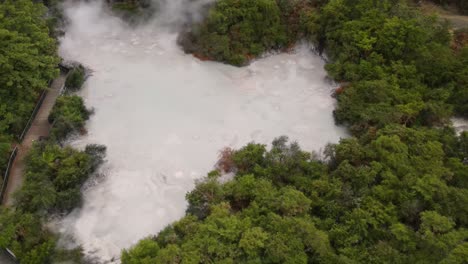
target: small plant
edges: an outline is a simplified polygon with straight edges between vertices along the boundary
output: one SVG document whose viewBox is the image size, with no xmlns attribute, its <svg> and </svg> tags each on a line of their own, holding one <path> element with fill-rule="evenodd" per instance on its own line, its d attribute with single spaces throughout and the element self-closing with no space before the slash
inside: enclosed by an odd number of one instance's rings
<svg viewBox="0 0 468 264">
<path fill-rule="evenodd" d="M 80 90 L 85 81 L 86 74 L 85 72 L 85 68 L 81 65 L 79 65 L 71 70 L 67 77 L 65 84 L 65 85 L 69 90 L 74 91 Z"/>
</svg>

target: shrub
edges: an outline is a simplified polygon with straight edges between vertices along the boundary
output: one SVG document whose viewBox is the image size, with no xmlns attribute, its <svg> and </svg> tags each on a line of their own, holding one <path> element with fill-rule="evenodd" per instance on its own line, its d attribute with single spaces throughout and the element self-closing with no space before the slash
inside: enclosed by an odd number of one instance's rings
<svg viewBox="0 0 468 264">
<path fill-rule="evenodd" d="M 62 214 L 67 213 L 81 204 L 82 196 L 80 189 L 83 184 L 96 170 L 103 161 L 106 149 L 104 146 L 93 145 L 87 146 L 85 151 L 80 151 L 67 147 L 63 148 L 54 143 L 46 142 L 40 142 L 35 144 L 26 158 L 25 179 L 21 188 L 15 195 L 16 200 L 15 209 L 5 208 L 0 208 L 0 247 L 11 249 L 21 263 L 69 263 L 82 263 L 82 249 L 78 247 L 74 249 L 61 249 L 56 246 L 58 237 L 43 226 L 45 219 L 56 213 Z"/>
<path fill-rule="evenodd" d="M 0 136 L 0 185 L 1 187 L 3 177 L 5 172 L 9 157 L 10 156 L 11 146 L 10 142 L 6 140 L 2 140 L 1 134 Z"/>
<path fill-rule="evenodd" d="M 233 170 L 234 164 L 233 157 L 234 151 L 230 147 L 226 147 L 222 149 L 219 154 L 219 159 L 216 165 L 217 168 L 224 172 L 230 172 Z"/>
<path fill-rule="evenodd" d="M 33 148 L 26 159 L 25 181 L 20 191 L 16 194 L 17 208 L 27 212 L 43 214 L 56 212 L 61 213 L 65 213 L 70 211 L 81 204 L 82 196 L 80 189 L 82 185 L 103 161 L 103 156 L 106 150 L 106 147 L 91 147 L 95 151 L 79 151 L 69 147 L 62 148 L 58 145 L 46 142 L 35 144 Z"/>
<path fill-rule="evenodd" d="M 42 4 L 29 0 L 2 0 L 0 4 L 0 35 L 1 58 L 0 75 L 0 134 L 11 136 L 19 135 L 24 128 L 33 110 L 41 92 L 47 87 L 48 82 L 58 75 L 57 65 L 58 59 L 55 40 L 49 36 L 49 32 L 46 23 L 43 19 L 46 15 L 46 10 Z"/>
<path fill-rule="evenodd" d="M 75 95 L 71 96 L 62 96 L 58 98 L 54 107 L 52 111 L 49 116 L 49 122 L 53 124 L 53 127 L 51 131 L 51 137 L 56 140 L 61 141 L 67 138 L 71 133 L 76 132 L 80 132 L 84 133 L 84 128 L 86 120 L 88 120 L 91 112 L 87 110 L 81 97 Z"/>
<path fill-rule="evenodd" d="M 66 88 L 70 90 L 71 91 L 76 91 L 80 89 L 83 85 L 84 84 L 86 75 L 85 74 L 85 70 L 83 66 L 79 65 L 71 70 L 67 77 L 65 84 Z"/>
<path fill-rule="evenodd" d="M 216 3 L 209 12 L 208 16 L 204 22 L 195 26 L 193 30 L 182 38 L 180 42 L 183 46 L 186 52 L 202 55 L 211 59 L 221 61 L 240 66 L 248 62 L 251 58 L 271 49 L 277 49 L 285 46 L 288 42 L 286 28 L 284 24 L 282 24 L 280 10 L 275 0 L 260 0 L 256 1 L 244 0 L 221 0 Z"/>
</svg>

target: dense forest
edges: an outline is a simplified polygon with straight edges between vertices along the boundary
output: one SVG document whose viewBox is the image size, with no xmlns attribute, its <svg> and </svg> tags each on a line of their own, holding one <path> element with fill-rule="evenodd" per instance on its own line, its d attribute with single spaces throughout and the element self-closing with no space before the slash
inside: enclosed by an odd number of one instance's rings
<svg viewBox="0 0 468 264">
<path fill-rule="evenodd" d="M 81 186 L 93 174 L 104 160 L 106 147 L 99 145 L 89 145 L 82 151 L 61 145 L 70 134 L 84 132 L 85 121 L 89 118 L 91 111 L 85 108 L 82 98 L 73 94 L 83 86 L 86 71 L 81 65 L 71 69 L 65 83 L 66 92 L 58 98 L 49 118 L 52 128 L 49 138 L 38 141 L 29 152 L 25 160 L 24 181 L 22 186 L 15 194 L 15 203 L 13 207 L 0 207 L 0 248 L 9 248 L 21 263 L 39 264 L 66 261 L 81 262 L 82 253 L 80 248 L 72 249 L 62 249 L 57 247 L 58 235 L 52 232 L 44 225 L 51 216 L 64 215 L 82 204 Z M 60 61 L 57 54 L 56 27 L 60 20 L 56 8 L 57 1 L 34 2 L 30 0 L 6 0 L 0 2 L 0 69 L 0 144 L 0 170 L 3 178 L 5 166 L 8 160 L 12 145 L 21 143 L 19 136 L 25 127 L 42 92 L 48 89 L 49 82 L 58 75 Z"/>
<path fill-rule="evenodd" d="M 215 3 L 202 23 L 193 25 L 179 40 L 185 50 L 203 59 L 217 60 L 235 65 L 244 65 L 265 51 L 286 50 L 299 39 L 307 39 L 329 58 L 326 68 L 331 77 L 343 85 L 334 93 L 339 103 L 334 113 L 337 122 L 347 125 L 354 136 L 335 145 L 329 145 L 323 153 L 312 154 L 302 151 L 297 143 L 288 143 L 287 138 L 281 137 L 274 141 L 270 150 L 264 145 L 252 143 L 236 151 L 223 152 L 220 169 L 211 173 L 186 196 L 189 203 L 186 216 L 154 236 L 141 240 L 136 246 L 122 253 L 122 263 L 132 264 L 139 263 L 468 263 L 468 257 L 468 184 L 468 134 L 455 134 L 449 120 L 453 115 L 468 116 L 468 46 L 453 48 L 453 42 L 461 32 L 450 32 L 449 25 L 434 17 L 423 15 L 409 2 L 395 0 L 375 1 L 332 0 L 328 1 L 288 1 L 276 0 L 246 1 L 220 0 Z M 225 184 L 218 179 L 222 169 L 234 172 L 235 178 Z"/>
<path fill-rule="evenodd" d="M 464 152 L 459 150 L 460 140 L 467 144 L 467 137 L 458 140 L 450 130 L 436 131 L 390 126 L 379 132 L 376 139 L 365 144 L 355 138 L 344 140 L 338 145 L 330 145 L 325 153 L 329 161 L 325 163 L 302 151 L 296 143 L 288 144 L 285 137 L 274 140 L 272 149 L 267 151 L 265 146 L 253 143 L 233 153 L 231 160 L 237 171 L 235 180 L 222 184 L 217 179 L 218 173 L 214 172 L 193 191 L 187 195 L 189 206 L 186 217 L 162 231 L 158 236 L 141 241 L 137 246 L 122 254 L 122 263 L 415 263 L 462 263 L 466 260 L 468 232 L 465 228 L 467 224 L 467 170 L 457 157 Z M 442 138 L 451 142 L 445 145 L 451 148 L 450 155 L 446 155 L 443 146 L 440 142 Z"/>
<path fill-rule="evenodd" d="M 287 137 L 278 137 L 270 147 L 252 142 L 239 150 L 224 150 L 218 169 L 208 174 L 186 197 L 189 203 L 186 216 L 161 231 L 142 240 L 133 247 L 122 252 L 121 261 L 125 264 L 156 263 L 459 263 L 468 263 L 468 133 L 456 134 L 449 120 L 454 116 L 468 117 L 468 47 L 465 42 L 453 43 L 467 31 L 453 31 L 448 24 L 435 17 L 421 14 L 412 1 L 394 0 L 219 0 L 207 10 L 205 21 L 185 26 L 179 40 L 181 47 L 199 58 L 241 66 L 269 51 L 288 52 L 297 41 L 307 41 L 328 59 L 326 71 L 341 86 L 336 90 L 337 106 L 334 115 L 337 122 L 348 127 L 352 137 L 327 146 L 323 153 L 310 153 L 301 149 L 298 143 L 288 141 Z M 67 260 L 73 263 L 83 263 L 81 249 L 63 250 L 57 247 L 58 237 L 43 225 L 50 216 L 67 214 L 82 203 L 81 187 L 104 160 L 105 146 L 91 145 L 81 151 L 61 145 L 72 133 L 84 133 L 84 124 L 93 112 L 84 106 L 83 99 L 75 95 L 85 81 L 85 69 L 79 65 L 68 74 L 66 84 L 68 91 L 58 99 L 48 121 L 54 125 L 49 139 L 36 144 L 27 157 L 24 184 L 17 194 L 15 208 L 0 208 L 0 248 L 10 248 L 22 263 L 55 263 Z M 55 8 L 56 1 L 0 0 L 0 161 L 0 170 L 4 169 L 12 146 L 18 139 L 41 93 L 59 73 L 55 28 L 61 16 Z M 131 13 L 151 8 L 149 1 L 110 1 L 114 11 L 128 17 Z M 450 1 L 433 1 L 439 4 L 456 5 L 464 13 L 468 8 L 463 0 Z M 231 172 L 236 176 L 228 183 L 219 179 L 222 172 Z"/>
<path fill-rule="evenodd" d="M 58 75 L 57 65 L 59 61 L 56 51 L 55 40 L 50 37 L 47 22 L 44 18 L 46 10 L 43 5 L 21 0 L 22 1 L 1 1 L 0 10 L 0 62 L 0 107 L 0 171 L 2 175 L 11 149 L 11 143 L 20 136 L 42 91 L 48 87 L 48 82 Z"/>
</svg>

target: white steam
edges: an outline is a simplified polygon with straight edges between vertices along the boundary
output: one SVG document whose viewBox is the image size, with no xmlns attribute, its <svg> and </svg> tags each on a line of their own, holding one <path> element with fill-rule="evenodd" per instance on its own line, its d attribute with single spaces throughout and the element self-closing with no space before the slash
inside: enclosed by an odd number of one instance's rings
<svg viewBox="0 0 468 264">
<path fill-rule="evenodd" d="M 456 132 L 460 134 L 461 133 L 464 131 L 468 131 L 468 120 L 463 118 L 452 118 L 452 122 L 453 126 L 454 127 Z"/>
<path fill-rule="evenodd" d="M 186 12 L 189 1 L 165 0 L 165 7 L 155 23 L 132 30 L 117 19 L 105 14 L 99 2 L 85 3 L 66 7 L 66 14 L 71 21 L 61 42 L 60 55 L 66 59 L 78 61 L 94 71 L 82 93 L 88 107 L 94 108 L 95 112 L 87 126 L 88 134 L 72 144 L 79 146 L 90 143 L 106 144 L 108 148 L 108 161 L 102 170 L 106 177 L 84 192 L 85 202 L 83 208 L 74 212 L 61 222 L 60 232 L 71 236 L 84 247 L 86 254 L 105 262 L 118 257 L 121 249 L 129 247 L 145 236 L 155 234 L 167 225 L 183 216 L 186 207 L 185 194 L 193 188 L 195 179 L 203 177 L 215 164 L 219 150 L 226 146 L 238 148 L 251 141 L 268 144 L 279 135 L 287 135 L 307 150 L 317 150 L 329 142 L 336 142 L 345 134 L 344 130 L 335 126 L 332 116 L 334 101 L 330 96 L 334 87 L 327 82 L 322 60 L 305 46 L 299 46 L 294 53 L 274 55 L 258 60 L 248 67 L 238 68 L 212 62 L 201 62 L 183 53 L 176 44 L 177 35 L 169 32 L 162 21 L 168 19 L 175 21 Z"/>
</svg>

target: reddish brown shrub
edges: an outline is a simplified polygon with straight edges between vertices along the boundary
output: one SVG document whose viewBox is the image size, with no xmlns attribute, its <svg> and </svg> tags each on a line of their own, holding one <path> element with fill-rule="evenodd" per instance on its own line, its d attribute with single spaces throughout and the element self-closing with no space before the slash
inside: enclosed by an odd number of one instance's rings
<svg viewBox="0 0 468 264">
<path fill-rule="evenodd" d="M 218 169 L 226 173 L 232 172 L 234 168 L 234 164 L 235 166 L 233 159 L 234 150 L 229 147 L 226 147 L 222 149 L 219 154 L 219 159 L 216 165 L 217 169 Z"/>
</svg>

